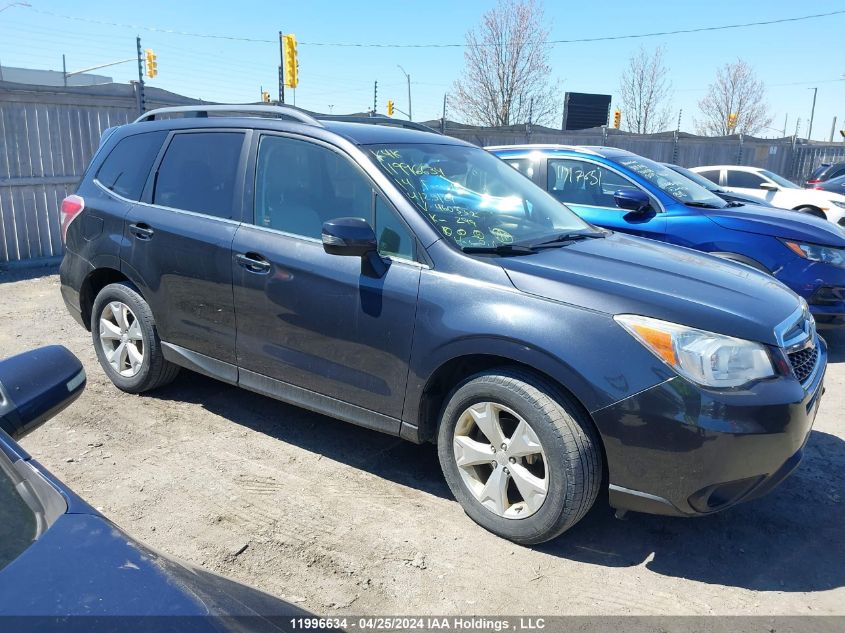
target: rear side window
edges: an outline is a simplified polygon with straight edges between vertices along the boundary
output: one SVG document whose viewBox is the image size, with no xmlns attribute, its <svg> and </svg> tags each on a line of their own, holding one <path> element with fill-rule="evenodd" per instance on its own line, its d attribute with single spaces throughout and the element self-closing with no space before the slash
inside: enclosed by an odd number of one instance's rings
<svg viewBox="0 0 845 633">
<path fill-rule="evenodd" d="M 832 169 L 828 175 L 828 179 L 833 179 L 845 175 L 845 165 L 841 165 Z"/>
<path fill-rule="evenodd" d="M 150 170 L 163 142 L 167 135 L 167 131 L 157 131 L 130 136 L 123 139 L 113 148 L 97 172 L 96 178 L 104 187 L 121 196 L 135 201 L 139 200 Z"/>
<path fill-rule="evenodd" d="M 695 173 L 697 173 L 705 178 L 718 185 L 719 181 L 720 171 L 718 170 L 708 170 L 706 171 L 700 171 Z"/>
<path fill-rule="evenodd" d="M 512 167 L 530 179 L 533 179 L 535 172 L 535 165 L 533 161 L 526 158 L 520 159 L 506 159 L 505 162 Z"/>
<path fill-rule="evenodd" d="M 244 134 L 239 132 L 215 132 L 211 133 L 185 133 L 174 135 L 159 166 L 153 196 L 153 204 L 231 219 L 233 215 L 235 187 Z"/>
<path fill-rule="evenodd" d="M 765 180 L 753 173 L 733 170 L 728 170 L 727 175 L 727 187 L 748 188 L 757 189 Z"/>
</svg>

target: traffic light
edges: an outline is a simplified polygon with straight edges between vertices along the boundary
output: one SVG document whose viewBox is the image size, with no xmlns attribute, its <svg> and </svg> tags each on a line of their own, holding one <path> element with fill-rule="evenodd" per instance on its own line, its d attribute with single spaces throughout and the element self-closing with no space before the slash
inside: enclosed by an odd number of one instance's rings
<svg viewBox="0 0 845 633">
<path fill-rule="evenodd" d="M 261 94 L 261 98 L 262 102 L 267 103 L 271 102 L 270 101 L 270 95 L 268 91 L 262 91 Z"/>
<path fill-rule="evenodd" d="M 284 61 L 285 86 L 291 88 L 296 88 L 298 84 L 298 69 L 297 48 L 296 37 L 292 34 L 286 34 L 282 36 L 283 41 Z"/>
<path fill-rule="evenodd" d="M 158 73 L 157 68 L 157 57 L 152 49 L 145 49 L 145 62 L 146 60 L 145 69 L 145 73 L 147 77 L 151 79 L 155 77 Z"/>
<path fill-rule="evenodd" d="M 389 116 L 393 116 L 394 110 L 394 101 L 392 100 L 388 100 L 387 103 L 387 113 Z"/>
<path fill-rule="evenodd" d="M 616 109 L 614 113 L 613 122 L 613 127 L 616 129 L 620 129 L 621 121 L 621 110 L 617 109 Z"/>
<path fill-rule="evenodd" d="M 736 128 L 738 116 L 737 113 L 730 113 L 728 116 L 727 123 L 728 131 L 731 132 Z"/>
</svg>

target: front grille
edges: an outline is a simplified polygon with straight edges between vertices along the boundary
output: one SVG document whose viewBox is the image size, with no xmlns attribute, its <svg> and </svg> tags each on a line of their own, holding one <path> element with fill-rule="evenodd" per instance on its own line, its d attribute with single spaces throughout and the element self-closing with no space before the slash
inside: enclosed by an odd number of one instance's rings
<svg viewBox="0 0 845 633">
<path fill-rule="evenodd" d="M 799 382 L 804 383 L 811 375 L 816 365 L 818 359 L 819 353 L 818 347 L 813 343 L 811 346 L 795 352 L 789 353 L 788 356 L 795 375 Z"/>
</svg>

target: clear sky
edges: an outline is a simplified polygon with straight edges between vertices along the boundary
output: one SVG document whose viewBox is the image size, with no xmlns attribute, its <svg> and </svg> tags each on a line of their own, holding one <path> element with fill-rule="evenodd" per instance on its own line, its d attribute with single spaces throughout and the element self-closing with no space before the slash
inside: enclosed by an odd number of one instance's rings
<svg viewBox="0 0 845 633">
<path fill-rule="evenodd" d="M 206 2 L 146 0 L 130 2 L 91 0 L 28 0 L 32 8 L 14 6 L 0 12 L 0 62 L 4 65 L 61 70 L 61 54 L 66 54 L 69 72 L 135 55 L 135 35 L 158 55 L 159 75 L 149 84 L 190 96 L 225 102 L 258 101 L 262 85 L 275 98 L 277 92 L 278 30 L 294 33 L 299 40 L 300 85 L 296 92 L 296 105 L 315 110 L 340 114 L 372 108 L 374 79 L 379 81 L 378 110 L 384 113 L 388 97 L 407 112 L 407 88 L 400 64 L 411 75 L 414 120 L 439 118 L 443 98 L 464 65 L 462 48 L 387 48 L 319 46 L 315 43 L 448 44 L 463 42 L 466 30 L 475 25 L 494 0 L 429 0 L 425 2 L 271 1 Z M 617 94 L 620 74 L 629 57 L 641 44 L 649 48 L 664 45 L 674 90 L 672 105 L 675 115 L 683 109 L 681 130 L 692 131 L 699 101 L 719 66 L 740 57 L 752 65 L 766 85 L 774 128 L 783 129 L 785 115 L 789 135 L 801 117 L 801 136 L 806 135 L 814 87 L 819 87 L 812 138 L 827 140 L 834 115 L 840 119 L 836 129 L 845 128 L 845 14 L 841 15 L 798 22 L 701 33 L 602 42 L 559 44 L 552 49 L 553 79 L 561 80 L 563 90 Z M 584 2 L 546 0 L 552 40 L 635 34 L 794 17 L 845 9 L 845 2 L 796 3 L 777 0 L 616 1 Z M 129 63 L 98 71 L 122 82 L 138 77 L 136 65 Z M 264 40 L 256 42 L 196 37 L 151 28 Z M 0 0 L 1 10 L 11 0 Z"/>
</svg>

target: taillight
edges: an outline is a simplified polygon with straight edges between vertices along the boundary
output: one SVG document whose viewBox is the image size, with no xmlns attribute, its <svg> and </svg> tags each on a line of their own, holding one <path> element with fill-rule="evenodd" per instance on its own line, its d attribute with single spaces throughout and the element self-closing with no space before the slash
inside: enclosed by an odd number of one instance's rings
<svg viewBox="0 0 845 633">
<path fill-rule="evenodd" d="M 821 179 L 816 178 L 812 178 L 807 180 L 807 183 L 818 183 L 822 182 Z"/>
<path fill-rule="evenodd" d="M 84 209 L 84 199 L 77 195 L 70 195 L 63 200 L 61 204 L 61 210 L 60 214 L 61 224 L 61 239 L 63 244 L 66 243 L 66 237 L 68 228 L 71 223 Z"/>
</svg>

